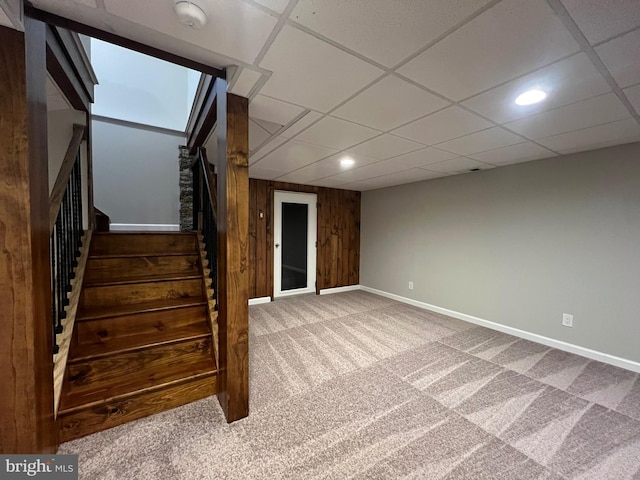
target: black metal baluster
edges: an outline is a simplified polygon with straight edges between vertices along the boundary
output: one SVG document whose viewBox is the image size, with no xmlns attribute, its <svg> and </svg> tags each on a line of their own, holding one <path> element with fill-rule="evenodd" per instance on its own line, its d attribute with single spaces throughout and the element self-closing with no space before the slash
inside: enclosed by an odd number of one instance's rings
<svg viewBox="0 0 640 480">
<path fill-rule="evenodd" d="M 83 222 L 83 213 L 82 190 L 82 180 L 81 159 L 79 154 L 77 160 L 77 185 L 78 193 L 77 197 L 78 219 L 78 224 L 79 228 L 78 235 L 78 247 L 80 248 L 82 245 L 82 237 L 84 233 Z M 80 253 L 80 250 L 78 250 L 78 257 Z"/>
<path fill-rule="evenodd" d="M 51 272 L 50 281 L 52 296 L 51 295 L 52 317 L 53 354 L 57 354 L 59 350 L 59 347 L 57 343 L 57 324 L 56 297 L 56 292 L 55 277 L 56 273 L 55 268 L 55 243 L 54 239 L 55 235 L 55 230 L 50 237 L 50 258 Z"/>
<path fill-rule="evenodd" d="M 65 290 L 64 285 L 64 281 L 63 266 L 61 261 L 63 253 L 62 242 L 63 230 L 62 211 L 58 215 L 56 222 L 55 230 L 56 236 L 55 249 L 56 253 L 55 258 L 55 271 L 56 277 L 55 281 L 56 285 L 57 311 L 55 333 L 62 333 L 62 324 L 61 322 L 64 317 L 64 306 L 63 295 Z"/>
</svg>

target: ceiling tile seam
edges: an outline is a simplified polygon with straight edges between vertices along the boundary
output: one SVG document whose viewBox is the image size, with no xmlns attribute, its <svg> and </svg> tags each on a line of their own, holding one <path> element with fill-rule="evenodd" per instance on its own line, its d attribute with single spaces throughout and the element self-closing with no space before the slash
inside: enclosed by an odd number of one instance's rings
<svg viewBox="0 0 640 480">
<path fill-rule="evenodd" d="M 523 117 L 517 118 L 504 123 L 505 124 L 500 124 L 501 126 L 521 121 L 521 120 L 530 119 L 538 115 L 542 115 L 554 112 L 561 109 L 584 102 L 606 96 L 616 92 L 610 91 L 591 96 L 586 98 L 565 104 L 546 110 L 534 113 L 534 114 Z M 475 113 L 472 109 L 471 111 Z"/>
<path fill-rule="evenodd" d="M 249 117 L 249 122 L 253 122 L 254 125 L 262 130 L 270 136 L 272 136 L 271 132 L 270 132 L 265 128 L 258 123 L 251 117 Z M 256 150 L 257 152 L 257 149 Z"/>
<path fill-rule="evenodd" d="M 429 42 L 425 45 L 399 63 L 392 67 L 391 70 L 395 72 L 395 71 L 419 56 L 426 51 L 462 28 L 487 11 L 499 4 L 503 0 L 493 0 L 469 15 L 448 30 Z"/>
<path fill-rule="evenodd" d="M 618 39 L 624 36 L 637 30 L 640 30 L 640 26 L 637 26 L 630 29 L 617 34 L 604 40 L 602 40 L 596 43 L 592 44 L 592 46 L 594 49 L 599 47 L 606 43 L 610 42 L 610 41 Z"/>
<path fill-rule="evenodd" d="M 256 147 L 252 153 L 255 153 L 272 141 L 277 138 L 285 131 L 306 115 L 311 110 L 306 110 L 299 114 L 292 120 L 287 124 L 278 129 L 275 133 L 272 134 L 262 127 L 255 122 L 256 124 L 269 133 L 269 137 L 264 141 Z M 284 142 L 279 145 L 273 150 L 267 153 L 265 156 L 267 155 L 289 142 Z M 295 136 L 288 139 L 290 140 L 294 138 Z"/>
<path fill-rule="evenodd" d="M 263 12 L 275 17 L 279 17 L 281 14 L 274 10 L 253 0 L 241 0 L 242 2 L 255 8 L 262 11 Z"/>
<path fill-rule="evenodd" d="M 281 15 L 279 15 L 276 24 L 267 38 L 258 54 L 254 60 L 253 65 L 258 66 L 272 45 L 284 26 L 286 25 L 288 17 L 291 13 L 297 4 L 299 0 L 290 0 L 289 3 Z"/>
<path fill-rule="evenodd" d="M 583 131 L 616 123 L 628 120 L 635 120 L 631 116 L 624 118 L 610 121 L 587 127 L 585 127 L 570 131 L 551 135 L 538 139 L 540 141 L 573 133 Z M 551 151 L 550 147 L 546 147 L 543 145 L 539 145 L 545 148 Z M 484 152 L 477 152 L 480 153 L 486 153 Z"/>
<path fill-rule="evenodd" d="M 252 101 L 259 93 L 266 83 L 272 76 L 272 71 L 267 74 L 262 74 L 260 78 L 255 82 L 249 93 L 247 98 Z"/>
<path fill-rule="evenodd" d="M 595 67 L 601 74 L 637 123 L 640 125 L 640 116 L 622 90 L 598 54 L 588 41 L 583 33 L 560 0 L 547 0 L 547 2 L 582 49 L 587 55 Z"/>
<path fill-rule="evenodd" d="M 287 21 L 288 25 L 301 31 L 304 33 L 309 35 L 342 51 L 363 61 L 387 73 L 391 73 L 392 69 L 381 64 L 376 61 L 337 42 L 293 20 L 289 19 Z"/>
<path fill-rule="evenodd" d="M 347 148 L 341 150 L 331 155 L 322 158 L 311 163 L 292 170 L 284 175 L 283 176 L 291 174 L 325 160 L 333 156 L 338 156 L 341 154 L 349 154 L 348 150 L 386 134 L 382 133 L 377 136 L 364 141 Z M 376 159 L 377 161 L 351 169 L 344 171 L 354 171 L 366 167 L 378 164 L 398 157 L 424 149 L 429 148 L 428 146 L 422 146 L 424 147 L 383 159 Z M 314 180 L 320 180 L 339 174 L 332 174 Z M 368 155 L 361 155 L 370 158 L 375 158 Z M 303 142 L 299 140 L 302 143 L 310 143 L 308 142 Z"/>
<path fill-rule="evenodd" d="M 456 103 L 461 104 L 493 90 L 504 86 L 510 83 L 515 82 L 523 78 L 550 67 L 567 60 L 582 53 L 586 53 L 582 48 L 580 50 L 566 55 L 534 69 L 494 85 L 457 101 Z"/>
<path fill-rule="evenodd" d="M 313 109 L 301 104 L 295 103 L 288 100 L 284 100 L 280 98 L 276 97 L 263 93 L 259 94 L 266 98 L 290 105 L 307 111 L 310 112 L 312 111 L 324 116 L 325 114 L 317 110 L 313 110 Z"/>
<path fill-rule="evenodd" d="M 513 130 L 507 127 L 503 124 L 498 124 L 483 115 L 473 111 L 464 105 L 459 104 L 458 107 L 463 109 L 469 113 L 479 116 L 479 117 L 496 124 L 498 127 L 524 139 L 537 145 L 544 148 L 550 149 L 540 144 L 535 140 Z M 555 154 L 559 152 L 556 152 L 552 150 Z M 483 153 L 481 152 L 475 152 L 478 153 Z"/>
</svg>

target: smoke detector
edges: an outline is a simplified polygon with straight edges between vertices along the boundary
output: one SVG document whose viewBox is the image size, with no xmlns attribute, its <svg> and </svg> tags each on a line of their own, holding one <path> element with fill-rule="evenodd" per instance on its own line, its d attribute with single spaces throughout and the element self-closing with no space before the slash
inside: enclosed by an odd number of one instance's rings
<svg viewBox="0 0 640 480">
<path fill-rule="evenodd" d="M 200 2 L 191 0 L 175 0 L 174 9 L 181 23 L 191 28 L 197 29 L 201 29 L 206 25 L 207 19 L 206 13 L 201 1 Z"/>
</svg>

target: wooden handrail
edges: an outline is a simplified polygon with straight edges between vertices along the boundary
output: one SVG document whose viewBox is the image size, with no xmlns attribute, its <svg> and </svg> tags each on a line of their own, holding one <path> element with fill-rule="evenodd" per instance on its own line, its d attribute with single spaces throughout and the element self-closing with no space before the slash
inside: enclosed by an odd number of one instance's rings
<svg viewBox="0 0 640 480">
<path fill-rule="evenodd" d="M 52 232 L 56 222 L 56 220 L 64 195 L 79 149 L 84 137 L 86 128 L 85 125 L 73 124 L 73 134 L 66 153 L 55 183 L 49 198 L 49 219 L 50 233 Z"/>
<path fill-rule="evenodd" d="M 207 158 L 206 152 L 206 148 L 200 148 L 198 156 L 199 157 L 204 176 L 204 183 L 206 186 L 213 209 L 212 208 L 214 219 L 217 223 L 217 197 L 216 190 L 215 177 Z"/>
</svg>

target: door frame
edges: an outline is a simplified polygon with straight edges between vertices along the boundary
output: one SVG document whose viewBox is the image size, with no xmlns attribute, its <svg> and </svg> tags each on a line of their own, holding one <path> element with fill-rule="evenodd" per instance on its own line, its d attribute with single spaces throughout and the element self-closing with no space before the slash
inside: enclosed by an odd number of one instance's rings
<svg viewBox="0 0 640 480">
<path fill-rule="evenodd" d="M 273 276 L 273 298 L 279 298 L 301 294 L 316 292 L 316 282 L 317 274 L 316 270 L 317 260 L 317 193 L 309 193 L 275 190 L 274 193 L 273 210 L 274 214 L 273 243 L 273 263 L 274 267 Z M 282 243 L 281 235 L 282 209 L 281 207 L 282 203 L 295 203 L 308 205 L 307 233 L 307 287 L 305 288 L 281 291 L 281 255 L 282 249 L 275 246 Z"/>
</svg>

